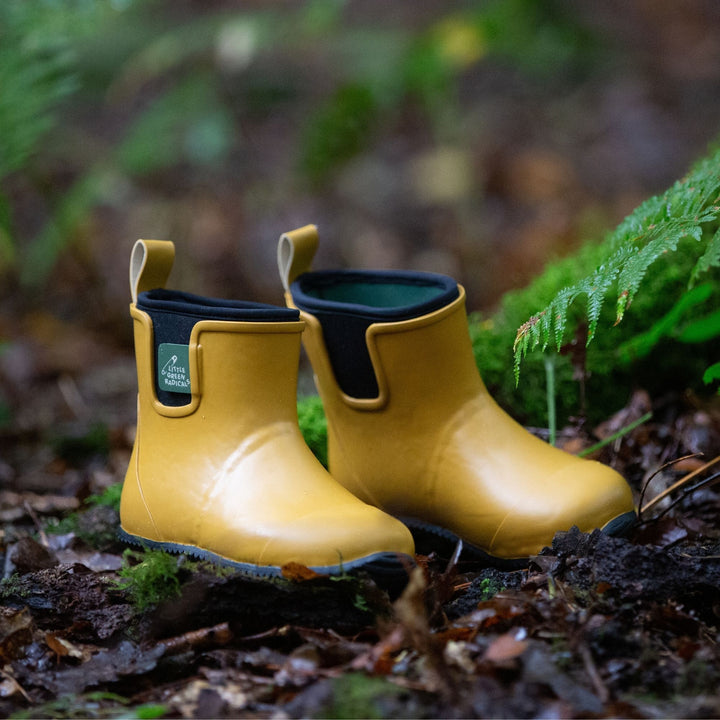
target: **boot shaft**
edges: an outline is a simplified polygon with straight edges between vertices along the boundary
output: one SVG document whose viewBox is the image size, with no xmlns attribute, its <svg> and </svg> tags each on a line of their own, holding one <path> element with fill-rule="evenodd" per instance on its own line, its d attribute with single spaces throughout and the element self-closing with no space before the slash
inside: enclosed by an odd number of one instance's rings
<svg viewBox="0 0 720 720">
<path fill-rule="evenodd" d="M 475 363 L 468 333 L 464 291 L 460 286 L 458 297 L 448 305 L 432 312 L 411 319 L 394 322 L 378 322 L 370 324 L 362 335 L 362 342 L 366 350 L 377 391 L 374 397 L 357 397 L 344 392 L 337 379 L 336 370 L 328 351 L 323 326 L 315 315 L 301 309 L 301 317 L 306 325 L 303 341 L 314 368 L 321 370 L 316 373 L 319 392 L 332 404 L 336 403 L 355 411 L 365 412 L 382 411 L 393 413 L 412 413 L 418 420 L 425 408 L 437 407 L 440 402 L 450 413 L 461 406 L 469 396 L 483 388 Z"/>
<path fill-rule="evenodd" d="M 328 405 L 340 404 L 358 411 L 388 410 L 401 412 L 404 404 L 416 415 L 437 400 L 450 408 L 457 408 L 470 396 L 484 388 L 476 366 L 468 331 L 464 289 L 449 277 L 434 273 L 403 271 L 309 271 L 317 244 L 317 232 L 313 225 L 282 236 L 278 256 L 288 306 L 299 308 L 306 327 L 303 342 L 314 369 L 319 391 Z M 359 381 L 354 375 L 365 375 Z"/>
<path fill-rule="evenodd" d="M 131 257 L 130 278 L 132 301 L 130 312 L 133 319 L 141 421 L 149 422 L 154 415 L 160 418 L 189 418 L 200 413 L 193 421 L 220 425 L 226 421 L 235 426 L 250 428 L 280 420 L 296 421 L 296 393 L 300 338 L 304 327 L 296 311 L 258 303 L 207 298 L 163 289 L 174 260 L 174 246 L 170 243 L 149 240 L 136 243 Z"/>
<path fill-rule="evenodd" d="M 280 419 L 293 421 L 296 416 L 296 392 L 299 354 L 304 323 L 299 321 L 271 322 L 200 320 L 195 322 L 187 345 L 166 343 L 160 345 L 175 345 L 179 350 L 166 361 L 167 352 L 159 352 L 154 340 L 153 323 L 149 314 L 132 305 L 131 314 L 133 319 L 140 406 L 144 414 L 149 413 L 168 418 L 190 417 L 199 412 L 203 422 L 224 422 L 226 418 L 234 425 L 253 427 Z M 176 393 L 187 400 L 183 405 L 165 404 L 158 399 L 158 378 L 168 368 L 174 382 L 177 378 L 189 392 Z"/>
</svg>

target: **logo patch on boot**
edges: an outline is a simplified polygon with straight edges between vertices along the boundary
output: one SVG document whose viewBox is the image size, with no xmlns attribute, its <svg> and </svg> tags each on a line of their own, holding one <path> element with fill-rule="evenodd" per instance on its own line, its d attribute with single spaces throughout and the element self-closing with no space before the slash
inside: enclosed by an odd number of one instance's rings
<svg viewBox="0 0 720 720">
<path fill-rule="evenodd" d="M 158 383 L 159 389 L 172 392 L 190 394 L 191 392 L 189 369 L 189 346 L 171 343 L 161 343 L 158 349 Z"/>
</svg>

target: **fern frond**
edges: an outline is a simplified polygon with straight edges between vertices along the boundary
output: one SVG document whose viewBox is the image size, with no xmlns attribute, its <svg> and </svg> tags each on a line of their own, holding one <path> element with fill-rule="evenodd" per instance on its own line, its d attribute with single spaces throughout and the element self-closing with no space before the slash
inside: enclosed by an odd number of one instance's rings
<svg viewBox="0 0 720 720">
<path fill-rule="evenodd" d="M 617 251 L 606 265 L 601 265 L 591 277 L 590 283 L 585 283 L 584 291 L 587 295 L 587 308 L 588 330 L 587 343 L 590 343 L 595 334 L 603 304 L 610 287 L 613 283 L 627 259 L 633 252 L 633 248 L 629 246 L 623 246 Z M 562 341 L 561 337 L 558 343 L 558 348 Z"/>
<path fill-rule="evenodd" d="M 698 260 L 692 272 L 690 282 L 693 286 L 698 276 L 707 271 L 714 266 L 720 266 L 720 230 L 719 228 L 708 243 L 703 254 Z M 720 208 L 715 209 L 720 210 Z"/>
<path fill-rule="evenodd" d="M 720 216 L 720 149 L 696 164 L 685 178 L 677 182 L 663 194 L 647 199 L 602 242 L 607 258 L 593 273 L 557 293 L 547 306 L 519 327 L 514 344 L 516 383 L 519 377 L 519 368 L 524 357 L 539 346 L 544 350 L 552 338 L 559 349 L 563 343 L 570 308 L 580 296 L 585 296 L 589 344 L 595 335 L 605 300 L 615 287 L 616 297 L 616 324 L 621 322 L 634 297 L 639 290 L 650 266 L 662 257 L 677 251 L 681 242 L 688 237 L 694 239 L 699 257 L 689 279 L 690 284 L 712 267 L 720 266 L 720 230 L 711 235 L 704 231 L 708 223 L 716 222 Z M 683 243 L 684 252 L 689 245 Z"/>
<path fill-rule="evenodd" d="M 680 241 L 685 237 L 690 236 L 699 241 L 702 235 L 702 228 L 689 221 L 679 221 L 671 220 L 664 224 L 653 227 L 646 245 L 628 257 L 618 275 L 617 286 L 619 291 L 616 318 L 616 324 L 622 320 L 625 311 L 632 301 L 650 265 L 663 255 L 671 252 L 675 252 Z"/>
</svg>

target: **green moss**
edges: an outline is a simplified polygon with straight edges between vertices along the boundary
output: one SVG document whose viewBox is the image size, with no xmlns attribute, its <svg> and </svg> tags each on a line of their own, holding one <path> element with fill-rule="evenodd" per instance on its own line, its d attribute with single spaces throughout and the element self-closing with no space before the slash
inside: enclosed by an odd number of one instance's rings
<svg viewBox="0 0 720 720">
<path fill-rule="evenodd" d="M 369 677 L 360 673 L 348 673 L 337 678 L 333 683 L 333 694 L 329 705 L 318 716 L 343 719 L 360 718 L 382 718 L 387 716 L 384 706 L 400 696 L 404 692 L 401 688 L 381 678 Z"/>
<path fill-rule="evenodd" d="M 670 312 L 687 291 L 687 280 L 697 259 L 690 251 L 695 240 L 687 238 L 672 255 L 659 260 L 650 267 L 641 288 L 620 324 L 615 325 L 615 309 L 610 302 L 602 310 L 595 338 L 587 349 L 587 410 L 591 421 L 603 419 L 625 404 L 633 388 L 638 384 L 652 393 L 666 392 L 669 387 L 681 390 L 690 388 L 703 393 L 702 377 L 705 369 L 720 356 L 720 343 L 717 338 L 693 345 L 690 353 L 687 345 L 671 335 L 660 337 L 644 358 L 631 358 L 626 351 L 627 343 L 646 332 Z M 550 263 L 539 277 L 526 288 L 505 294 L 497 312 L 488 318 L 475 314 L 470 316 L 470 332 L 477 364 L 489 389 L 498 401 L 516 417 L 527 424 L 542 426 L 547 423 L 547 406 L 545 394 L 545 373 L 542 353 L 531 353 L 524 359 L 519 384 L 515 386 L 512 348 L 517 329 L 540 308 L 544 307 L 559 291 L 590 273 L 602 258 L 603 250 L 598 244 L 588 244 L 573 255 Z M 573 378 L 573 368 L 569 357 L 560 354 L 556 359 L 556 380 L 558 413 L 560 425 L 579 410 L 579 385 Z M 706 300 L 689 308 L 682 316 L 683 324 L 704 316 L 720 305 L 720 273 L 714 268 L 704 278 L 711 288 Z M 581 327 L 584 320 L 584 307 L 571 305 L 568 327 Z M 581 332 L 577 337 L 583 343 L 586 336 Z"/>
<path fill-rule="evenodd" d="M 298 405 L 298 418 L 301 431 L 307 444 L 322 464 L 326 467 L 328 463 L 327 452 L 327 422 L 324 412 L 322 402 L 318 396 L 310 396 L 299 400 Z"/>
<path fill-rule="evenodd" d="M 180 586 L 178 557 L 159 550 L 151 550 L 137 551 L 128 549 L 123 552 L 123 565 L 118 573 L 121 579 L 118 583 L 119 587 L 129 593 L 136 607 L 141 611 L 171 598 L 176 597 L 180 594 Z"/>
<path fill-rule="evenodd" d="M 483 578 L 479 585 L 480 592 L 480 596 L 479 600 L 482 602 L 490 600 L 498 593 L 505 589 L 504 585 L 496 579 L 487 577 L 489 578 Z"/>
<path fill-rule="evenodd" d="M 14 596 L 23 598 L 30 596 L 30 591 L 21 581 L 21 576 L 16 573 L 0 579 L 0 599 L 6 599 Z"/>
<path fill-rule="evenodd" d="M 123 483 L 119 482 L 108 486 L 101 494 L 89 496 L 86 500 L 86 504 L 92 506 L 108 506 L 119 512 Z"/>
</svg>

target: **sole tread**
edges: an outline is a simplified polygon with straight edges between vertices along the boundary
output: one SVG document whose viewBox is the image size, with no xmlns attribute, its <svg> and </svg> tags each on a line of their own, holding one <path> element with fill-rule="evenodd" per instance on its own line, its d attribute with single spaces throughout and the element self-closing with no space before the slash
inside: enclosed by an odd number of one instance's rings
<svg viewBox="0 0 720 720">
<path fill-rule="evenodd" d="M 458 543 L 462 539 L 447 529 L 415 518 L 398 517 L 412 532 L 417 547 L 423 550 L 435 551 L 442 557 L 451 557 Z M 465 559 L 483 563 L 488 566 L 508 571 L 528 567 L 529 557 L 515 558 L 500 558 L 492 555 L 481 548 L 463 540 L 462 555 Z M 635 524 L 637 517 L 634 511 L 630 511 L 619 516 L 608 522 L 601 530 L 605 533 L 612 536 L 619 536 L 625 533 Z"/>
<path fill-rule="evenodd" d="M 367 573 L 381 586 L 389 584 L 396 585 L 398 581 L 407 580 L 409 569 L 415 565 L 414 558 L 398 553 L 380 552 L 348 562 L 327 566 L 307 566 L 317 574 L 330 576 L 349 575 L 360 572 Z M 136 546 L 178 554 L 185 554 L 197 559 L 207 561 L 219 566 L 229 568 L 250 578 L 261 579 L 283 578 L 283 570 L 282 566 L 258 565 L 234 561 L 199 547 L 185 544 L 151 540 L 131 534 L 120 528 L 119 535 L 121 541 Z"/>
</svg>

